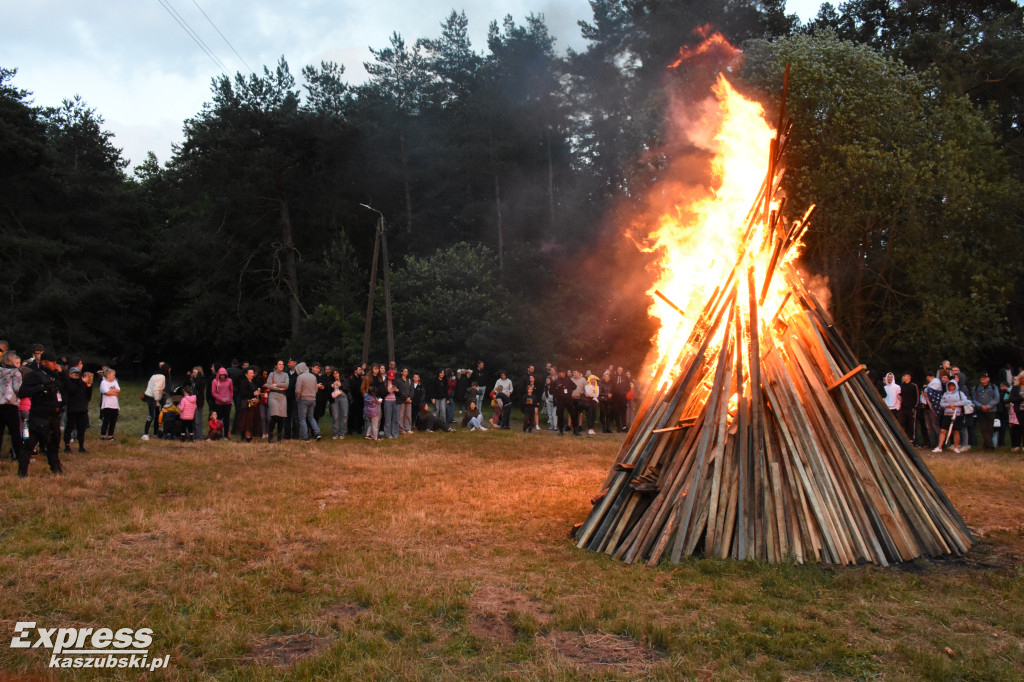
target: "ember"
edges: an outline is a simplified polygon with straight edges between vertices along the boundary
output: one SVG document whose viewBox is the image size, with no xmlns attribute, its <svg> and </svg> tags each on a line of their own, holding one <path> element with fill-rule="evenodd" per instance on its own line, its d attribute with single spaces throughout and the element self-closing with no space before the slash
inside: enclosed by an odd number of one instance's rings
<svg viewBox="0 0 1024 682">
<path fill-rule="evenodd" d="M 662 276 L 652 290 L 651 313 L 663 322 L 657 337 L 657 371 L 591 514 L 574 535 L 579 547 L 653 565 L 665 557 L 675 562 L 694 553 L 726 558 L 847 564 L 869 562 L 885 565 L 926 555 L 963 554 L 972 544 L 969 531 L 878 396 L 822 306 L 801 279 L 793 263 L 814 208 L 794 222 L 783 217 L 781 157 L 786 145 L 786 126 L 773 132 L 759 106 L 740 97 L 723 77 L 713 89 L 722 115 L 715 142 L 720 183 L 712 197 L 663 217 L 648 242 L 648 249 L 659 254 Z M 753 160 L 768 157 L 767 170 Z"/>
</svg>

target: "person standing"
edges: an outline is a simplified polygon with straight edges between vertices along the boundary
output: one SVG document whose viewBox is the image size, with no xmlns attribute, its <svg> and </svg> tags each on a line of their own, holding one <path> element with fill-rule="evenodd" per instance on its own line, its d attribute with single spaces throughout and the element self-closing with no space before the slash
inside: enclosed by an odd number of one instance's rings
<svg viewBox="0 0 1024 682">
<path fill-rule="evenodd" d="M 431 401 L 435 415 L 447 423 L 447 406 L 448 384 L 447 377 L 443 369 L 438 371 L 437 378 L 427 386 L 427 398 Z"/>
<path fill-rule="evenodd" d="M 559 436 L 563 435 L 567 426 L 571 427 L 576 435 L 575 427 L 576 419 L 576 412 L 571 393 L 575 390 L 575 383 L 567 377 L 565 369 L 558 369 L 556 378 L 549 387 L 555 406 L 557 423 Z"/>
<path fill-rule="evenodd" d="M 305 363 L 298 363 L 296 367 L 297 377 L 295 385 L 295 395 L 298 409 L 299 435 L 302 442 L 307 442 L 312 438 L 319 441 L 321 436 L 319 428 L 313 416 L 317 387 L 317 377 L 310 373 Z"/>
<path fill-rule="evenodd" d="M 150 426 L 154 427 L 154 435 L 158 435 L 159 425 L 156 424 L 164 393 L 167 387 L 167 383 L 170 367 L 163 362 L 159 362 L 157 370 L 150 378 L 142 398 L 147 404 L 148 413 L 144 428 L 142 440 L 149 441 Z"/>
<path fill-rule="evenodd" d="M 905 372 L 902 377 L 902 382 L 900 386 L 900 406 L 897 411 L 897 420 L 903 429 L 908 439 L 913 443 L 917 440 L 915 436 L 916 418 L 917 407 L 920 401 L 920 392 L 918 386 L 912 382 L 912 378 L 910 372 Z"/>
<path fill-rule="evenodd" d="M 23 441 L 19 406 L 18 393 L 22 385 L 22 375 L 20 369 L 21 362 L 19 356 L 14 351 L 6 350 L 0 356 L 0 449 L 2 449 L 4 429 L 8 432 L 11 443 L 10 458 L 17 461 Z"/>
<path fill-rule="evenodd" d="M 944 446 L 947 433 L 952 433 L 954 445 L 952 450 L 956 453 L 960 453 L 961 433 L 963 414 L 963 407 L 970 399 L 960 390 L 956 379 L 950 378 L 947 384 L 941 400 L 943 411 L 939 444 L 932 452 L 941 452 Z"/>
<path fill-rule="evenodd" d="M 389 368 L 386 372 L 386 378 L 384 388 L 384 396 L 382 401 L 383 425 L 384 437 L 388 439 L 399 438 L 399 404 L 398 397 L 399 391 L 396 381 L 396 371 Z"/>
<path fill-rule="evenodd" d="M 64 434 L 64 454 L 71 454 L 70 443 L 74 433 L 78 442 L 78 452 L 83 454 L 87 453 L 85 445 L 86 430 L 88 426 L 88 410 L 92 395 L 92 375 L 88 373 L 84 375 L 79 367 L 71 367 L 68 371 L 66 410 L 66 424 Z"/>
<path fill-rule="evenodd" d="M 107 368 L 101 381 L 100 386 L 101 399 L 100 404 L 101 427 L 100 432 L 102 441 L 113 441 L 116 425 L 119 415 L 119 400 L 120 388 L 116 378 L 115 369 Z"/>
<path fill-rule="evenodd" d="M 202 422 L 203 418 L 202 412 L 198 407 L 198 402 L 191 385 L 183 387 L 183 395 L 178 405 L 180 412 L 180 419 L 182 427 L 182 439 L 188 442 L 195 442 L 195 425 L 197 421 Z"/>
<path fill-rule="evenodd" d="M 230 421 L 231 410 L 234 404 L 234 384 L 225 368 L 221 367 L 217 372 L 215 377 L 210 386 L 211 394 L 211 409 L 217 413 L 219 419 L 223 424 L 223 436 L 225 440 L 230 439 L 231 432 Z"/>
<path fill-rule="evenodd" d="M 630 389 L 630 382 L 628 377 L 624 373 L 624 368 L 620 366 L 616 368 L 616 373 L 612 378 L 612 409 L 613 421 L 618 429 L 624 432 L 628 429 L 626 418 L 626 411 L 628 399 L 627 395 Z"/>
<path fill-rule="evenodd" d="M 343 439 L 347 430 L 349 407 L 348 397 L 345 389 L 340 370 L 333 369 L 330 385 L 330 405 L 333 428 L 333 439 Z"/>
<path fill-rule="evenodd" d="M 285 425 L 284 433 L 285 439 L 298 439 L 300 435 L 298 416 L 298 408 L 296 396 L 296 383 L 298 378 L 297 367 L 297 362 L 293 359 L 289 359 L 287 363 L 287 370 L 289 378 L 289 384 L 286 390 L 287 418 Z"/>
<path fill-rule="evenodd" d="M 1022 440 L 1024 433 L 1024 397 L 1024 371 L 1015 377 L 1014 383 L 1010 390 L 1006 403 L 1011 441 L 1011 452 L 1021 452 Z"/>
<path fill-rule="evenodd" d="M 362 388 L 363 370 L 362 366 L 356 366 L 351 374 L 347 379 L 346 392 L 349 402 L 349 414 L 348 433 L 355 435 L 362 435 L 363 431 L 363 392 Z"/>
<path fill-rule="evenodd" d="M 893 416 L 894 419 L 898 421 L 898 413 L 901 403 L 901 386 L 897 384 L 893 373 L 890 372 L 885 375 L 883 384 L 884 398 L 885 405 Z"/>
<path fill-rule="evenodd" d="M 22 445 L 18 461 L 18 477 L 23 478 L 27 477 L 31 455 L 36 446 L 46 455 L 51 471 L 55 474 L 64 474 L 59 454 L 60 426 L 60 411 L 67 392 L 67 378 L 57 361 L 57 357 L 52 351 L 41 352 L 36 368 L 23 377 L 23 383 L 18 393 L 19 397 L 32 399 L 29 418 L 29 438 Z"/>
<path fill-rule="evenodd" d="M 412 404 L 413 384 L 409 377 L 409 369 L 406 367 L 402 367 L 399 377 L 395 380 L 398 390 L 396 397 L 398 401 L 399 418 L 398 420 L 400 433 L 412 433 Z"/>
<path fill-rule="evenodd" d="M 509 430 L 509 426 L 512 409 L 512 397 L 514 389 L 512 381 L 508 377 L 506 371 L 500 371 L 500 377 L 495 383 L 493 389 L 496 395 L 496 398 L 502 401 L 503 407 L 500 424 L 501 430 Z"/>
<path fill-rule="evenodd" d="M 525 394 L 522 399 L 521 407 L 523 414 L 523 431 L 528 434 L 532 433 L 536 425 L 536 419 L 538 404 L 538 397 L 534 393 L 535 384 L 533 382 L 526 384 Z"/>
<path fill-rule="evenodd" d="M 427 404 L 427 394 L 426 389 L 422 382 L 419 374 L 414 374 L 412 379 L 411 408 L 412 415 L 418 416 L 423 405 Z"/>
<path fill-rule="evenodd" d="M 194 431 L 195 439 L 200 440 L 204 439 L 204 425 L 205 427 L 204 410 L 206 401 L 207 387 L 207 383 L 201 366 L 195 366 L 192 370 L 189 379 L 189 384 L 196 399 L 197 418 L 194 419 Z"/>
<path fill-rule="evenodd" d="M 274 442 L 274 432 L 276 426 L 277 441 L 282 442 L 283 434 L 288 415 L 287 398 L 286 394 L 290 383 L 289 375 L 285 370 L 284 360 L 277 360 L 273 370 L 268 376 L 266 387 L 268 394 L 268 416 L 269 420 L 268 433 L 268 443 Z"/>
<path fill-rule="evenodd" d="M 927 381 L 921 401 L 924 408 L 929 447 L 934 447 L 939 444 L 940 430 L 940 418 L 942 413 L 941 400 L 944 391 L 941 379 L 933 373 L 929 373 L 925 376 Z"/>
<path fill-rule="evenodd" d="M 251 442 L 253 432 L 260 434 L 262 429 L 259 416 L 259 398 L 261 391 L 255 380 L 255 370 L 251 367 L 247 367 L 242 380 L 238 385 L 240 389 L 240 395 L 236 396 L 241 410 L 237 420 L 237 432 L 243 436 L 246 442 Z"/>
<path fill-rule="evenodd" d="M 990 378 L 988 372 L 982 372 L 979 378 L 979 385 L 975 387 L 971 399 L 975 407 L 975 414 L 981 433 L 981 441 L 983 449 L 988 450 L 994 449 L 993 438 L 994 422 L 1000 401 L 999 389 L 990 383 Z"/>
</svg>

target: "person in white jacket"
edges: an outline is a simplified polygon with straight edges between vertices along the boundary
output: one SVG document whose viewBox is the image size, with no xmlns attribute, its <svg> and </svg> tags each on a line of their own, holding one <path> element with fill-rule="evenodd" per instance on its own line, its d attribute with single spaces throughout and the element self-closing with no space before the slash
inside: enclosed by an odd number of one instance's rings
<svg viewBox="0 0 1024 682">
<path fill-rule="evenodd" d="M 963 408 L 969 401 L 966 395 L 959 390 L 958 382 L 951 378 L 948 382 L 940 402 L 943 412 L 941 419 L 941 428 L 939 444 L 932 452 L 941 452 L 945 443 L 948 430 L 953 429 L 953 452 L 960 453 L 961 438 L 960 431 L 963 421 Z"/>
</svg>

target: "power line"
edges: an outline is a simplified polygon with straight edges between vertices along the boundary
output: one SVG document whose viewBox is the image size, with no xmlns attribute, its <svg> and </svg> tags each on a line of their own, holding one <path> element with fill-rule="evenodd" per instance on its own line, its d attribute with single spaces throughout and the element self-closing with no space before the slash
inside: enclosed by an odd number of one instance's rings
<svg viewBox="0 0 1024 682">
<path fill-rule="evenodd" d="M 210 24 L 217 32 L 236 55 L 252 74 L 253 70 L 228 40 L 226 37 L 214 23 L 199 4 L 196 0 L 193 0 L 193 2 Z"/>
<path fill-rule="evenodd" d="M 202 40 L 186 21 L 170 4 L 169 0 L 157 0 L 171 16 L 189 36 L 207 55 L 221 71 L 222 73 L 227 74 L 228 70 L 223 63 Z"/>
</svg>

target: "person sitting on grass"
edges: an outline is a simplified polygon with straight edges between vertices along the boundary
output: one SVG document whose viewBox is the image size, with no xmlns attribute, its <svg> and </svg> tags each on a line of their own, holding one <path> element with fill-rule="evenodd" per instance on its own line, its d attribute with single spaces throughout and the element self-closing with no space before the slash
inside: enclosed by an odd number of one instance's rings
<svg viewBox="0 0 1024 682">
<path fill-rule="evenodd" d="M 212 411 L 207 425 L 208 427 L 208 440 L 220 440 L 224 438 L 224 422 L 218 418 L 218 414 L 216 411 Z"/>
<path fill-rule="evenodd" d="M 470 400 L 467 409 L 464 414 L 462 420 L 462 425 L 464 428 L 468 427 L 470 431 L 475 430 L 487 431 L 488 429 L 483 426 L 483 421 L 482 416 L 478 408 L 476 400 Z"/>
<path fill-rule="evenodd" d="M 423 405 L 416 421 L 416 426 L 418 430 L 429 433 L 434 431 L 445 432 L 454 432 L 454 428 L 449 428 L 445 419 L 431 412 L 430 407 L 426 405 Z"/>
</svg>

